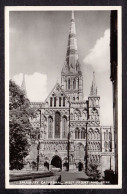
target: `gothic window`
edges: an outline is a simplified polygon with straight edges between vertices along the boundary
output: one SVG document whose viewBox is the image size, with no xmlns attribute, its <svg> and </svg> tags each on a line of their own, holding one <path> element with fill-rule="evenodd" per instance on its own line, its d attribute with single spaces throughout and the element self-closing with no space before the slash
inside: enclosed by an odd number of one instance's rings
<svg viewBox="0 0 127 194">
<path fill-rule="evenodd" d="M 109 142 L 110 151 L 112 151 L 112 142 Z"/>
<path fill-rule="evenodd" d="M 83 119 L 87 118 L 87 110 L 85 108 L 82 113 L 83 117 Z"/>
<path fill-rule="evenodd" d="M 54 97 L 54 107 L 56 107 L 56 97 Z"/>
<path fill-rule="evenodd" d="M 68 89 L 70 89 L 70 79 L 68 79 Z"/>
<path fill-rule="evenodd" d="M 106 140 L 106 133 L 104 131 L 104 140 Z"/>
<path fill-rule="evenodd" d="M 91 111 L 91 119 L 98 119 L 98 110 L 94 107 Z"/>
<path fill-rule="evenodd" d="M 74 77 L 73 84 L 73 89 L 76 89 L 76 81 Z"/>
<path fill-rule="evenodd" d="M 66 91 L 67 89 L 67 80 L 65 81 L 66 83 Z"/>
<path fill-rule="evenodd" d="M 104 143 L 105 151 L 107 151 L 107 142 Z"/>
<path fill-rule="evenodd" d="M 63 128 L 62 132 L 63 130 L 62 137 L 65 138 L 67 137 L 67 119 L 65 115 L 63 118 Z"/>
<path fill-rule="evenodd" d="M 75 139 L 79 139 L 79 133 L 80 133 L 78 128 L 76 128 L 75 133 Z"/>
<path fill-rule="evenodd" d="M 89 133 L 89 139 L 93 139 L 92 138 L 93 131 L 92 128 L 90 128 Z"/>
<path fill-rule="evenodd" d="M 53 132 L 53 120 L 51 116 L 49 116 L 48 121 L 48 137 L 51 138 L 52 138 Z"/>
<path fill-rule="evenodd" d="M 100 143 L 98 143 L 98 150 L 100 150 Z"/>
<path fill-rule="evenodd" d="M 61 97 L 59 97 L 59 105 L 61 108 Z"/>
<path fill-rule="evenodd" d="M 111 142 L 112 139 L 112 135 L 110 131 L 109 133 L 109 139 Z"/>
<path fill-rule="evenodd" d="M 81 139 L 85 139 L 85 130 L 86 129 L 82 128 L 81 133 Z"/>
<path fill-rule="evenodd" d="M 108 140 L 108 130 L 106 130 L 106 140 Z"/>
<path fill-rule="evenodd" d="M 79 77 L 78 79 L 78 90 L 79 88 Z"/>
<path fill-rule="evenodd" d="M 55 114 L 55 138 L 60 138 L 60 118 L 61 120 L 60 114 L 61 113 L 57 112 Z"/>
<path fill-rule="evenodd" d="M 63 97 L 63 106 L 65 106 L 65 97 Z"/>
<path fill-rule="evenodd" d="M 50 107 L 52 107 L 52 97 L 50 97 Z"/>
<path fill-rule="evenodd" d="M 99 132 L 97 132 L 97 139 L 99 139 Z"/>
</svg>

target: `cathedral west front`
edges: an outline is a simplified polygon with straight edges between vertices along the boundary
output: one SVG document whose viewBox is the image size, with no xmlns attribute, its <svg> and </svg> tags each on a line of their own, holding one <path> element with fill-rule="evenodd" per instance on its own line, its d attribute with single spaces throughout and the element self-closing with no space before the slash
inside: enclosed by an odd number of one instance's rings
<svg viewBox="0 0 127 194">
<path fill-rule="evenodd" d="M 54 87 L 44 102 L 31 102 L 31 106 L 34 107 L 38 117 L 31 119 L 31 123 L 34 128 L 39 128 L 40 132 L 38 153 L 39 157 L 38 164 L 39 162 L 39 170 L 51 170 L 54 168 L 58 168 L 62 170 L 68 170 L 80 171 L 85 170 L 90 163 L 97 164 L 102 172 L 107 169 L 114 169 L 114 132 L 112 126 L 100 126 L 100 97 L 97 90 L 96 79 L 95 72 L 93 72 L 93 79 L 90 88 L 90 93 L 87 100 L 84 100 L 83 91 L 83 81 L 82 68 L 79 62 L 75 25 L 74 13 L 72 12 L 71 24 L 69 33 L 67 50 L 65 62 L 61 72 L 61 83 L 56 83 Z"/>
</svg>

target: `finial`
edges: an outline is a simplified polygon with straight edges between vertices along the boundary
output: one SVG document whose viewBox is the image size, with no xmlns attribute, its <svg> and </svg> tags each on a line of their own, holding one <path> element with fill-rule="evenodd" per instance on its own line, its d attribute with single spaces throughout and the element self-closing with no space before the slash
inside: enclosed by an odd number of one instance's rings
<svg viewBox="0 0 127 194">
<path fill-rule="evenodd" d="M 95 71 L 93 71 L 93 79 L 91 89 L 90 95 L 93 96 L 97 96 L 97 90 L 95 78 Z"/>
<path fill-rule="evenodd" d="M 74 11 L 72 11 L 72 20 L 74 20 Z"/>
</svg>

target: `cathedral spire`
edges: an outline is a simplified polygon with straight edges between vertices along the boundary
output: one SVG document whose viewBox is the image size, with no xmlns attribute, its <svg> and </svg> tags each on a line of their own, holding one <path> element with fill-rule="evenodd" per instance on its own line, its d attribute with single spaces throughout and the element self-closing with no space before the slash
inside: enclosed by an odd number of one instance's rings
<svg viewBox="0 0 127 194">
<path fill-rule="evenodd" d="M 69 32 L 67 49 L 66 58 L 63 69 L 62 68 L 61 77 L 61 86 L 63 90 L 64 90 L 68 97 L 69 97 L 70 101 L 81 101 L 83 98 L 83 78 L 79 62 L 78 50 L 77 46 L 76 31 L 75 24 L 74 11 L 72 11 L 71 14 L 71 21 L 70 28 Z"/>
<path fill-rule="evenodd" d="M 64 73 L 78 73 L 80 71 L 80 67 L 78 53 L 77 43 L 76 34 L 75 22 L 74 15 L 74 11 L 72 11 L 71 17 L 70 32 L 69 30 L 68 44 L 67 49 L 66 58 L 63 70 L 61 71 Z"/>
<path fill-rule="evenodd" d="M 97 96 L 97 90 L 95 76 L 95 72 L 93 70 L 93 79 L 90 93 L 90 96 Z"/>
<path fill-rule="evenodd" d="M 23 90 L 26 97 L 27 97 L 26 86 L 25 79 L 25 75 L 23 73 L 23 80 L 21 86 L 22 91 Z"/>
</svg>

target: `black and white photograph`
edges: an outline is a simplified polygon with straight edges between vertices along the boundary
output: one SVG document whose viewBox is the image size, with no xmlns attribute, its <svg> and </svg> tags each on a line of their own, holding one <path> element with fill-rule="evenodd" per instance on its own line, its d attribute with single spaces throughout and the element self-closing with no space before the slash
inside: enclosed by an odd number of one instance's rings
<svg viewBox="0 0 127 194">
<path fill-rule="evenodd" d="M 122 188 L 122 142 L 121 105 L 122 101 L 121 94 L 122 90 L 121 83 L 122 72 L 121 55 L 121 7 L 117 6 L 73 7 L 63 7 L 23 6 L 14 7 L 5 7 L 5 72 L 6 76 L 5 80 L 6 88 L 6 128 L 5 132 L 6 136 L 6 188 L 88 188 Z"/>
</svg>

